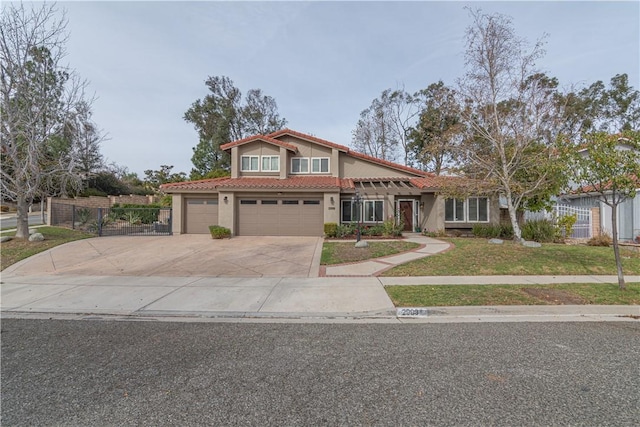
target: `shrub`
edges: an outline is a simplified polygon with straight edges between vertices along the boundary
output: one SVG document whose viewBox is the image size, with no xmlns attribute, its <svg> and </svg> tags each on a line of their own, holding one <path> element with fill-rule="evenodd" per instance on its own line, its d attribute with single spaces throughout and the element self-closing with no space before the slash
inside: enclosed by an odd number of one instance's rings
<svg viewBox="0 0 640 427">
<path fill-rule="evenodd" d="M 477 237 L 484 238 L 497 238 L 501 237 L 501 232 L 502 230 L 500 225 L 484 224 L 475 224 L 472 229 L 472 234 Z"/>
<path fill-rule="evenodd" d="M 571 215 L 564 215 L 557 219 L 557 234 L 558 238 L 565 238 L 571 236 L 573 227 L 577 221 L 577 217 L 576 213 Z"/>
<path fill-rule="evenodd" d="M 362 227 L 361 232 L 362 236 L 382 236 L 384 233 L 385 229 L 383 225 L 374 225 L 372 226 L 368 226 Z"/>
<path fill-rule="evenodd" d="M 341 224 L 337 226 L 336 231 L 336 237 L 341 238 L 347 237 L 355 235 L 356 225 L 354 224 Z"/>
<path fill-rule="evenodd" d="M 609 235 L 605 234 L 600 234 L 602 235 L 592 237 L 587 243 L 587 245 L 592 246 L 602 246 L 606 247 L 610 246 L 613 242 L 612 243 L 612 239 Z"/>
<path fill-rule="evenodd" d="M 135 213 L 139 218 L 139 222 L 143 224 L 151 224 L 158 221 L 159 213 L 162 206 L 158 204 L 151 204 L 147 205 L 139 204 L 122 204 L 116 203 L 110 209 L 119 219 L 130 220 L 131 213 Z"/>
<path fill-rule="evenodd" d="M 526 240 L 534 241 L 542 243 L 549 242 L 554 242 L 556 234 L 556 229 L 553 223 L 548 220 L 544 219 L 542 220 L 534 220 L 525 222 L 522 228 L 522 237 Z"/>
<path fill-rule="evenodd" d="M 403 231 L 404 225 L 403 221 L 400 221 L 396 224 L 395 220 L 391 217 L 386 220 L 382 223 L 383 231 L 383 235 L 389 237 L 397 237 L 401 236 Z"/>
<path fill-rule="evenodd" d="M 220 226 L 216 225 L 211 225 L 213 226 L 209 226 L 209 228 L 211 235 L 213 239 L 217 239 L 230 238 L 231 236 L 231 230 L 225 227 Z"/>
<path fill-rule="evenodd" d="M 172 205 L 172 196 L 170 195 L 164 195 L 160 200 L 160 205 L 166 207 L 171 207 Z"/>
<path fill-rule="evenodd" d="M 324 226 L 324 233 L 326 237 L 332 238 L 337 236 L 338 223 L 325 223 Z"/>
<path fill-rule="evenodd" d="M 4 205 L 0 205 L 0 212 L 6 213 L 4 212 L 9 212 L 9 206 Z"/>
<path fill-rule="evenodd" d="M 77 219 L 78 223 L 79 221 L 81 225 L 83 225 L 87 224 L 90 220 L 92 215 L 91 210 L 92 209 L 86 208 L 81 208 L 76 210 L 75 215 Z"/>
</svg>

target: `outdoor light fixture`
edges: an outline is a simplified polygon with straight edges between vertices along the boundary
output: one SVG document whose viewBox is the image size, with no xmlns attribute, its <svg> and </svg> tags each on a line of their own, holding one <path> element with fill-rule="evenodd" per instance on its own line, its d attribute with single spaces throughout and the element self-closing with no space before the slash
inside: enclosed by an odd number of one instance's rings
<svg viewBox="0 0 640 427">
<path fill-rule="evenodd" d="M 334 201 L 334 197 L 332 195 L 330 198 L 330 201 L 333 205 Z"/>
<path fill-rule="evenodd" d="M 223 199 L 226 204 L 228 201 L 228 197 L 226 196 L 224 196 L 224 199 Z"/>
</svg>

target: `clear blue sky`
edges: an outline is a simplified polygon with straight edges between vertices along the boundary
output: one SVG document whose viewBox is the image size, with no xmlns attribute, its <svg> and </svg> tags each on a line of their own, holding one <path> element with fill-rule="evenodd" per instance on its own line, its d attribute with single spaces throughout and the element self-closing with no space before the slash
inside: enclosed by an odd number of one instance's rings
<svg viewBox="0 0 640 427">
<path fill-rule="evenodd" d="M 412 93 L 440 80 L 452 85 L 463 73 L 464 31 L 471 21 L 464 6 L 480 7 L 486 13 L 498 12 L 512 16 L 517 33 L 532 42 L 548 32 L 547 55 L 539 64 L 549 75 L 557 77 L 563 86 L 588 85 L 600 79 L 606 82 L 617 73 L 629 73 L 631 85 L 640 89 L 640 5 L 639 1 L 613 2 L 431 2 L 62 2 L 57 5 L 67 10 L 69 23 L 68 63 L 90 82 L 90 92 L 95 92 L 94 119 L 110 138 L 101 147 L 106 159 L 141 175 L 145 169 L 158 169 L 161 164 L 174 165 L 174 172 L 190 172 L 192 149 L 197 143 L 197 132 L 181 118 L 192 102 L 208 94 L 204 82 L 207 76 L 228 75 L 243 92 L 256 87 L 277 100 L 279 113 L 288 120 L 288 127 L 348 146 L 360 112 L 385 89 L 403 86 Z"/>
</svg>

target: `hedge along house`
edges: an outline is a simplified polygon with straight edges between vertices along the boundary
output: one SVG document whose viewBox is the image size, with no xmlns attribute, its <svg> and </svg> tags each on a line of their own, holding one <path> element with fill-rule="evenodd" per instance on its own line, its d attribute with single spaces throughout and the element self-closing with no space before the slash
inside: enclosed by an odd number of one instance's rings
<svg viewBox="0 0 640 427">
<path fill-rule="evenodd" d="M 227 177 L 161 185 L 161 189 L 173 197 L 173 233 L 208 233 L 210 224 L 228 227 L 234 235 L 246 236 L 269 235 L 294 235 L 323 236 L 324 223 L 355 223 L 359 216 L 363 225 L 374 225 L 389 219 L 403 222 L 405 231 L 455 229 L 469 229 L 476 223 L 496 223 L 500 220 L 498 203 L 486 197 L 474 197 L 463 200 L 446 199 L 438 194 L 444 180 L 450 179 L 359 153 L 345 146 L 291 130 L 285 129 L 266 135 L 256 135 L 220 146 L 231 155 L 231 176 Z M 362 203 L 353 203 L 357 193 Z"/>
</svg>

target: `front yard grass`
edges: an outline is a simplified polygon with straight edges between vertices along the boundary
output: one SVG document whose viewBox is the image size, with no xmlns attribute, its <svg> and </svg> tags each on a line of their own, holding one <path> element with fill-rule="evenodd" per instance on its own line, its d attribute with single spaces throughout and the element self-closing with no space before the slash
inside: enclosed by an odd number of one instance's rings
<svg viewBox="0 0 640 427">
<path fill-rule="evenodd" d="M 31 256 L 59 245 L 73 241 L 91 237 L 95 237 L 95 235 L 75 230 L 58 227 L 39 227 L 36 231 L 43 234 L 45 240 L 40 242 L 30 242 L 26 239 L 14 239 L 10 241 L 2 243 L 0 250 L 0 269 L 3 270 L 15 263 Z M 15 233 L 5 234 L 10 236 L 16 234 Z"/>
<path fill-rule="evenodd" d="M 454 244 L 454 248 L 447 252 L 409 262 L 386 271 L 381 275 L 386 276 L 454 276 L 463 275 L 468 276 L 483 275 L 616 275 L 615 260 L 612 248 L 557 244 L 544 244 L 539 248 L 528 248 L 507 240 L 501 245 L 489 244 L 486 239 L 468 238 L 443 239 Z M 623 260 L 623 270 L 626 275 L 640 275 L 640 253 L 620 249 Z"/>
<path fill-rule="evenodd" d="M 420 245 L 416 243 L 397 240 L 391 241 L 368 241 L 368 247 L 362 248 L 356 248 L 354 242 L 325 242 L 323 245 L 321 260 L 321 265 L 329 265 L 361 261 L 394 254 L 411 250 L 419 247 Z"/>
<path fill-rule="evenodd" d="M 566 304 L 581 305 L 585 304 L 596 305 L 640 305 L 640 283 L 627 283 L 626 291 L 620 291 L 617 284 L 564 284 L 542 285 L 447 285 L 389 286 L 385 288 L 388 294 L 396 307 L 474 306 L 509 305 L 561 305 Z"/>
</svg>

